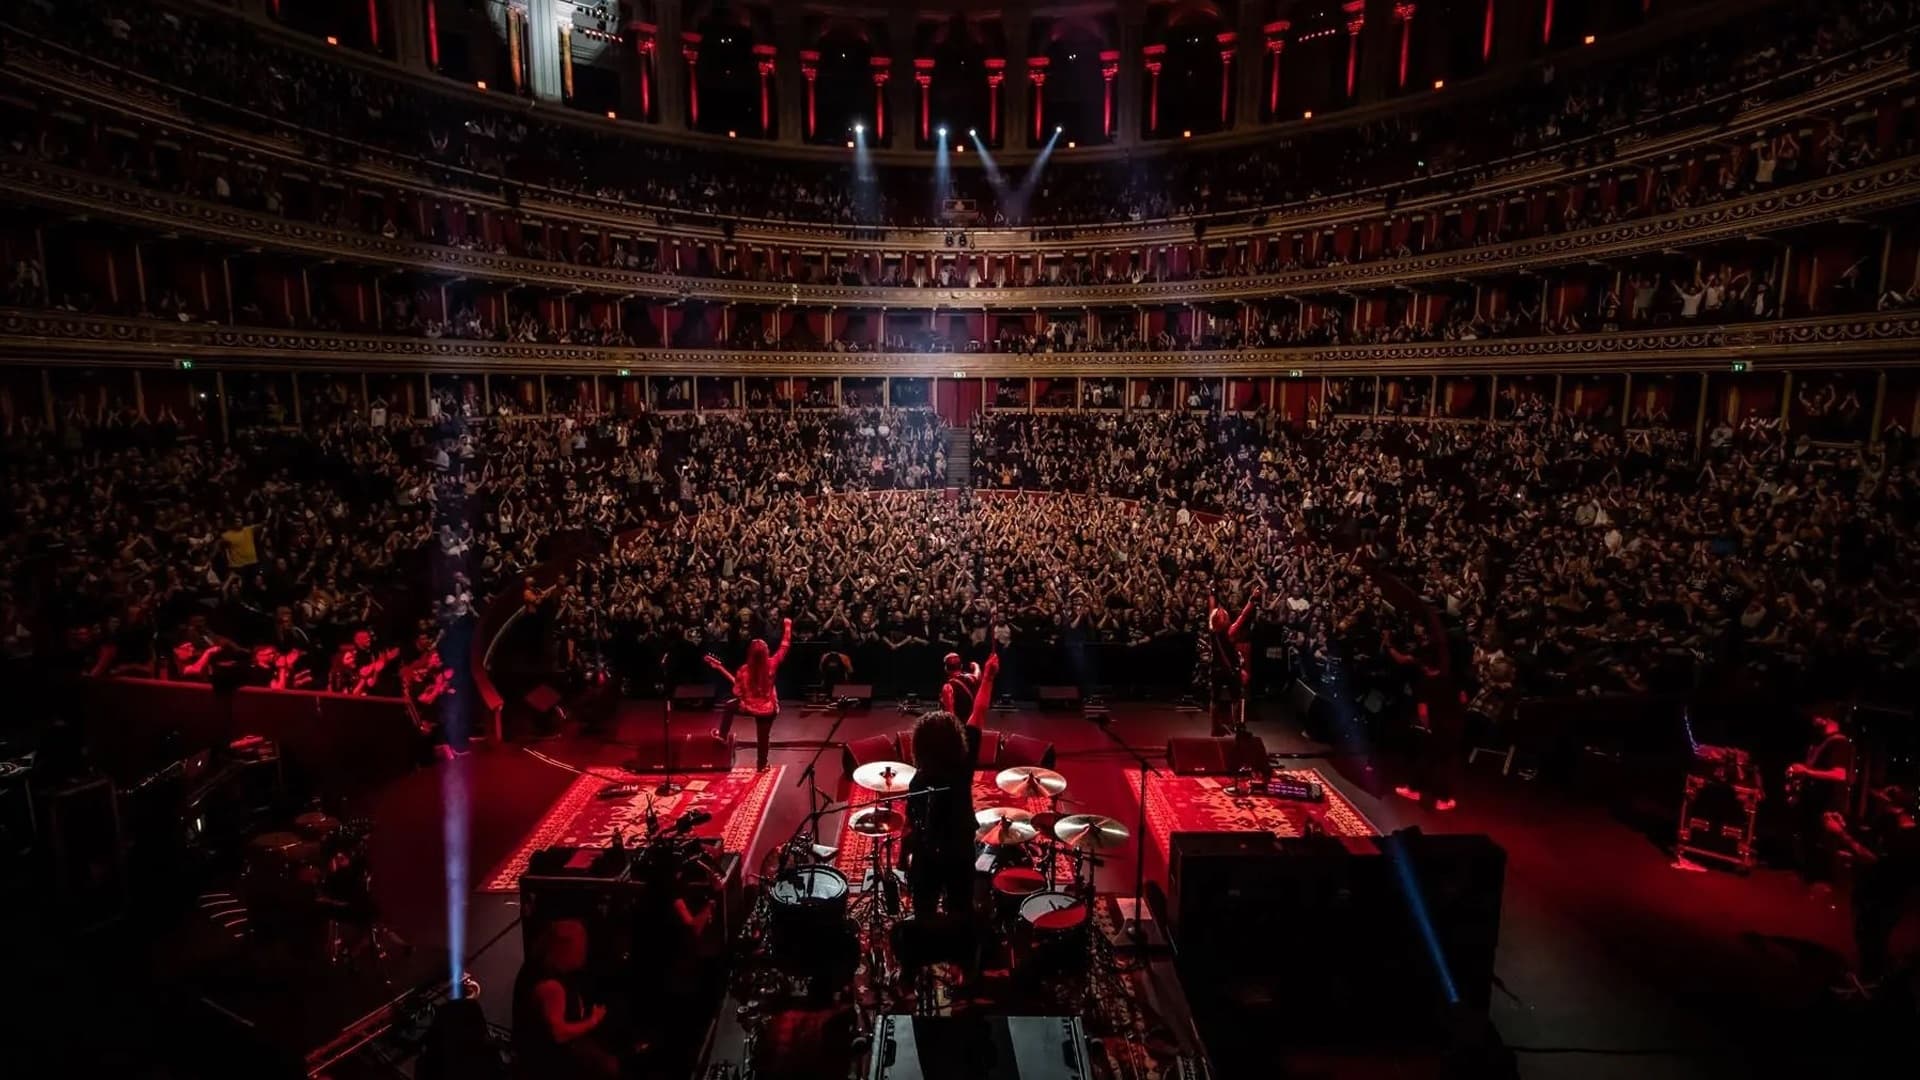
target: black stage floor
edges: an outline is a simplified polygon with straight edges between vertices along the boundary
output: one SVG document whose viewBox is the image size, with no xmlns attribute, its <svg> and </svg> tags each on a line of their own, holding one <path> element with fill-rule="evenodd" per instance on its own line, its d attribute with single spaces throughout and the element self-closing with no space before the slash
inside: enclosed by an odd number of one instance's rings
<svg viewBox="0 0 1920 1080">
<path fill-rule="evenodd" d="M 1393 797 L 1377 798 L 1323 761 L 1324 770 L 1385 831 L 1416 824 L 1431 832 L 1487 832 L 1509 853 L 1493 1019 L 1504 1041 L 1518 1050 L 1523 1075 L 1548 1078 L 1751 1076 L 1797 1061 L 1827 1070 L 1849 1047 L 1822 1042 L 1836 1036 L 1821 992 L 1846 966 L 1846 918 L 1784 871 L 1760 870 L 1749 876 L 1677 871 L 1656 839 L 1568 792 L 1500 776 L 1496 767 L 1471 772 L 1459 810 L 1443 815 Z M 505 857 L 573 777 L 513 746 L 494 747 L 406 778 L 386 789 L 372 809 L 379 826 L 374 850 L 376 886 L 390 921 L 413 941 L 446 940 L 440 791 L 448 769 L 463 770 L 472 798 L 470 881 Z M 1124 760 L 1097 726 L 1071 713 L 1024 711 L 996 718 L 996 726 L 1049 738 L 1084 778 L 1070 793 L 1079 811 L 1105 812 L 1131 821 L 1133 803 L 1118 774 Z M 521 952 L 513 897 L 475 894 L 466 909 L 466 940 L 490 1015 L 505 1022 L 509 987 Z M 832 717 L 788 707 L 775 729 L 774 762 L 791 766 L 747 865 L 793 830 L 808 806 L 794 782 Z M 1170 735 L 1205 734 L 1205 716 L 1164 706 L 1117 704 L 1110 728 L 1133 744 L 1158 751 Z M 1276 1046 L 1275 1075 L 1377 1075 L 1358 1061 Z M 619 763 L 623 748 L 575 736 L 538 744 L 542 753 L 577 766 Z M 907 727 L 910 720 L 890 705 L 849 716 L 837 738 L 842 740 Z M 1275 752 L 1316 753 L 1319 749 L 1274 717 L 1256 714 L 1252 726 Z M 1129 893 L 1134 869 L 1130 848 L 1102 869 L 1102 891 Z M 828 787 L 839 774 L 838 753 L 830 750 L 821 763 Z"/>
</svg>

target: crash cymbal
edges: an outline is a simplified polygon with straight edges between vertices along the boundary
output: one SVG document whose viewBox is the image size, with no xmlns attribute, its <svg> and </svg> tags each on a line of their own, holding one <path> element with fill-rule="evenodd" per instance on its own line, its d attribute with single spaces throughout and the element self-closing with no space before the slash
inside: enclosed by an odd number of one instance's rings
<svg viewBox="0 0 1920 1080">
<path fill-rule="evenodd" d="M 1032 820 L 1034 815 L 1026 810 L 1013 807 L 991 807 L 977 810 L 974 816 L 977 826 L 985 826 L 1004 819 L 1028 822 Z"/>
<path fill-rule="evenodd" d="M 853 782 L 860 787 L 883 794 L 897 794 L 905 792 L 916 774 L 915 767 L 904 763 L 891 761 L 873 761 L 857 767 L 852 776 Z"/>
<path fill-rule="evenodd" d="M 906 823 L 904 815 L 888 807 L 868 807 L 853 814 L 848 826 L 852 831 L 868 837 L 885 837 L 898 835 L 904 831 Z"/>
<path fill-rule="evenodd" d="M 1000 790 L 1009 794 L 1026 797 L 1056 797 L 1064 793 L 1067 788 L 1066 777 L 1055 771 L 1035 766 L 1022 766 L 1006 769 L 997 774 L 995 781 Z"/>
<path fill-rule="evenodd" d="M 1038 835 L 1024 811 L 997 810 L 988 812 L 994 815 L 976 831 L 976 841 L 992 846 L 1012 846 L 1029 843 Z"/>
<path fill-rule="evenodd" d="M 1055 829 L 1055 834 L 1062 844 L 1081 850 L 1102 851 L 1117 848 L 1125 844 L 1129 838 L 1129 832 L 1122 823 L 1113 818 L 1092 814 L 1076 814 L 1061 819 Z"/>
</svg>

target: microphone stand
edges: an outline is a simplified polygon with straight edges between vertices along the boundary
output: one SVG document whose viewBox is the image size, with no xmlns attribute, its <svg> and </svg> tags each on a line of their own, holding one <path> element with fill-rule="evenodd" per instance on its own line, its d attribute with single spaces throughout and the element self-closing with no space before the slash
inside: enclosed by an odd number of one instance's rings
<svg viewBox="0 0 1920 1080">
<path fill-rule="evenodd" d="M 654 789 L 657 796 L 669 796 L 684 790 L 683 786 L 675 782 L 673 778 L 674 753 L 671 738 L 671 720 L 673 708 L 673 699 L 669 687 L 669 696 L 664 700 L 662 725 L 663 731 L 664 776 L 659 785 Z"/>
<path fill-rule="evenodd" d="M 1148 930 L 1144 897 L 1145 854 L 1147 842 L 1146 812 L 1149 778 L 1161 774 L 1147 757 L 1137 750 L 1107 724 L 1099 724 L 1100 729 L 1111 741 L 1136 762 L 1140 769 L 1140 783 L 1135 828 L 1135 834 L 1137 844 L 1135 881 L 1129 917 L 1125 918 L 1110 944 L 1117 950 L 1123 938 L 1135 951 L 1135 962 L 1144 967 L 1148 949 L 1156 944 Z M 1128 899 L 1122 898 L 1117 902 L 1125 916 Z"/>
<path fill-rule="evenodd" d="M 845 699 L 836 699 L 832 704 L 835 718 L 826 736 L 817 748 L 795 786 L 809 788 L 809 811 L 801 826 L 801 831 L 796 833 L 789 844 L 804 835 L 810 838 L 810 842 L 817 843 L 819 820 L 830 811 L 834 798 L 817 783 L 817 767 L 819 759 L 826 748 L 831 745 L 846 716 Z"/>
</svg>

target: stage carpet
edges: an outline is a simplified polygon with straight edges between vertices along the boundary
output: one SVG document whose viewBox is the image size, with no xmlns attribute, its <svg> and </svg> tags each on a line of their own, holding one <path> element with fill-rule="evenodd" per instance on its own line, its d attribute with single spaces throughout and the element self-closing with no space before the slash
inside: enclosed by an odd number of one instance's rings
<svg viewBox="0 0 1920 1080">
<path fill-rule="evenodd" d="M 1146 824 L 1151 842 L 1146 848 L 1148 875 L 1164 884 L 1172 832 L 1268 831 L 1281 838 L 1304 837 L 1310 825 L 1331 836 L 1357 839 L 1378 836 L 1381 831 L 1316 769 L 1282 770 L 1275 775 L 1321 784 L 1327 798 L 1319 804 L 1261 796 L 1237 796 L 1226 792 L 1227 783 L 1210 776 L 1182 776 L 1163 772 L 1148 778 Z M 1141 777 L 1139 769 L 1125 769 L 1123 775 L 1137 807 Z"/>
<path fill-rule="evenodd" d="M 672 796 L 654 796 L 653 791 L 661 776 L 605 772 L 582 774 L 554 803 L 507 860 L 489 875 L 480 891 L 491 893 L 514 892 L 533 852 L 552 846 L 608 846 L 616 829 L 630 839 L 644 834 L 649 799 L 663 828 L 688 810 L 699 809 L 712 815 L 712 819 L 693 829 L 694 835 L 720 837 L 724 849 L 747 856 L 764 821 L 785 767 L 776 765 L 763 772 L 751 767 L 738 767 L 729 772 L 678 774 L 686 788 Z M 638 784 L 640 791 L 629 797 L 609 800 L 597 797 L 605 788 L 618 783 Z"/>
</svg>

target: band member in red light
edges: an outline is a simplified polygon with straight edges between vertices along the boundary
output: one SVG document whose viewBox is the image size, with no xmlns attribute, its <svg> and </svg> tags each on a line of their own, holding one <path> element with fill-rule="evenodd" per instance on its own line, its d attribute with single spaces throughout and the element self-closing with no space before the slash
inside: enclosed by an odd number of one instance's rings
<svg viewBox="0 0 1920 1080">
<path fill-rule="evenodd" d="M 1206 662 L 1213 736 L 1222 737 L 1244 730 L 1243 705 L 1250 681 L 1251 665 L 1250 625 L 1253 613 L 1262 593 L 1260 586 L 1255 586 L 1239 615 L 1235 618 L 1215 600 L 1211 600 L 1207 632 L 1203 639 L 1207 653 Z"/>
<path fill-rule="evenodd" d="M 944 659 L 945 680 L 940 691 L 941 708 L 964 724 L 970 764 L 978 766 L 983 720 L 990 710 L 996 681 L 1000 670 L 1000 658 L 997 647 L 989 656 L 984 669 L 977 663 L 963 670 L 960 655 L 950 652 Z"/>
<path fill-rule="evenodd" d="M 620 1073 L 620 1062 L 595 1035 L 607 1018 L 606 1006 L 590 1003 L 583 988 L 582 974 L 588 958 L 587 932 L 582 921 L 561 918 L 543 928 L 515 981 L 513 996 L 513 1027 L 517 1077 L 616 1078 Z"/>
<path fill-rule="evenodd" d="M 1417 802 L 1430 795 L 1435 811 L 1452 811 L 1456 806 L 1456 792 L 1466 725 L 1466 700 L 1452 676 L 1442 646 L 1429 643 L 1430 634 L 1421 631 L 1415 653 L 1432 652 L 1430 659 L 1400 651 L 1385 632 L 1382 636 L 1382 650 L 1395 663 L 1418 670 L 1414 680 L 1415 728 L 1422 736 L 1422 745 L 1416 752 L 1413 782 L 1395 786 L 1396 795 Z"/>
<path fill-rule="evenodd" d="M 711 654 L 705 656 L 704 661 L 728 680 L 735 698 L 727 706 L 720 727 L 720 734 L 724 738 L 729 734 L 735 712 L 743 712 L 754 718 L 756 730 L 756 767 L 763 771 L 767 768 L 771 727 L 779 711 L 775 676 L 789 649 L 792 633 L 792 619 L 784 619 L 780 645 L 770 654 L 764 639 L 756 638 L 750 643 L 746 662 L 735 672 L 730 672 L 723 663 Z"/>
</svg>

